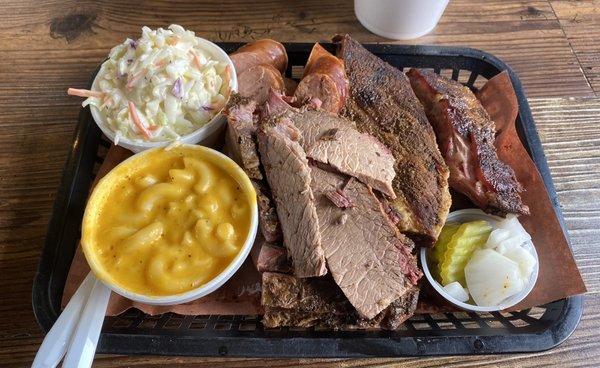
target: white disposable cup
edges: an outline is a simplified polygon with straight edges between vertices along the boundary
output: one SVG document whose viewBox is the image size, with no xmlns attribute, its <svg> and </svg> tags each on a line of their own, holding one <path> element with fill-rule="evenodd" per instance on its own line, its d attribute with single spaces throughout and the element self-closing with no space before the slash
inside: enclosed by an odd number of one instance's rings
<svg viewBox="0 0 600 368">
<path fill-rule="evenodd" d="M 370 31 L 380 36 L 392 39 L 412 39 L 420 37 L 428 33 L 435 28 L 445 9 L 449 0 L 354 0 L 355 14 L 362 25 Z"/>
<path fill-rule="evenodd" d="M 211 121 L 200 128 L 178 139 L 179 142 L 189 144 L 198 144 L 210 147 L 216 144 L 225 126 L 225 118 L 219 111 Z M 206 51 L 213 59 L 228 64 L 230 69 L 230 84 L 231 91 L 237 91 L 237 78 L 235 70 L 235 66 L 225 51 L 215 44 L 199 37 L 196 37 L 202 50 Z M 155 142 L 137 141 L 133 141 L 123 137 L 119 137 L 118 145 L 123 147 L 135 153 L 148 149 L 167 146 L 174 141 L 159 141 Z M 91 113 L 97 125 L 113 143 L 115 139 L 115 132 L 109 127 L 105 116 L 99 109 L 94 106 L 90 105 Z M 102 75 L 98 74 L 92 84 L 92 90 L 99 90 L 97 86 L 98 80 Z"/>
<path fill-rule="evenodd" d="M 441 284 L 432 276 L 429 266 L 429 258 L 427 254 L 431 249 L 423 247 L 420 252 L 420 258 L 424 274 L 429 282 L 438 293 L 445 299 L 452 304 L 460 308 L 471 311 L 480 312 L 492 312 L 504 310 L 514 306 L 524 299 L 532 290 L 537 280 L 539 271 L 539 259 L 534 245 L 530 239 L 521 246 L 532 254 L 536 260 L 536 264 L 527 284 L 525 286 L 522 291 L 502 301 L 499 305 L 493 306 L 480 306 L 458 301 L 446 292 Z M 479 220 L 484 220 L 488 222 L 495 228 L 497 223 L 503 220 L 502 218 L 488 214 L 479 209 L 466 209 L 451 212 L 447 218 L 447 223 L 452 222 L 461 223 Z"/>
</svg>

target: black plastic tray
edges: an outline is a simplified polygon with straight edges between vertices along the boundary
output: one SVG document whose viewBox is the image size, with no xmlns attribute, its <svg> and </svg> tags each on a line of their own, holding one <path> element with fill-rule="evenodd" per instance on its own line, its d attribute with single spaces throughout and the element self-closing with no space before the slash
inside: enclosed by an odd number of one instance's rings
<svg viewBox="0 0 600 368">
<path fill-rule="evenodd" d="M 469 313 L 463 312 L 417 315 L 408 320 L 398 331 L 302 329 L 287 328 L 263 329 L 259 316 L 183 316 L 169 313 L 153 317 L 132 309 L 119 316 L 106 317 L 98 347 L 99 353 L 269 357 L 337 357 L 416 356 L 459 354 L 476 354 L 541 351 L 557 346 L 574 331 L 582 315 L 582 296 L 576 296 L 527 310 L 509 313 Z M 47 332 L 58 317 L 61 298 L 69 267 L 80 237 L 80 224 L 91 182 L 110 144 L 93 121 L 88 107 L 81 112 L 48 229 L 46 240 L 33 288 L 33 308 L 39 323 Z M 401 69 L 409 67 L 430 68 L 474 88 L 504 70 L 508 71 L 519 100 L 519 115 L 516 122 L 518 133 L 540 172 L 564 231 L 565 227 L 547 164 L 527 101 L 517 76 L 504 62 L 486 52 L 465 48 L 428 46 L 366 45 L 368 49 L 389 63 Z M 290 62 L 287 75 L 299 76 L 313 44 L 286 44 Z M 221 46 L 230 53 L 241 44 L 224 42 Z M 327 49 L 333 50 L 334 45 L 326 44 Z"/>
</svg>

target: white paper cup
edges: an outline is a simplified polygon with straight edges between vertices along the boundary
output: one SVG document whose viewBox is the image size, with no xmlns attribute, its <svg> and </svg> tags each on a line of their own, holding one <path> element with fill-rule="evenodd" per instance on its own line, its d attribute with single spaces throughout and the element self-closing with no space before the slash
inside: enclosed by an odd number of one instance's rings
<svg viewBox="0 0 600 368">
<path fill-rule="evenodd" d="M 443 287 L 432 275 L 429 266 L 429 261 L 428 252 L 432 249 L 423 247 L 420 251 L 420 258 L 424 274 L 429 282 L 433 287 L 441 296 L 452 304 L 460 308 L 471 311 L 480 312 L 492 312 L 507 309 L 517 304 L 525 298 L 532 290 L 538 278 L 539 266 L 539 259 L 535 248 L 531 240 L 529 240 L 521 246 L 532 254 L 536 260 L 536 264 L 527 284 L 522 291 L 502 301 L 499 305 L 493 306 L 480 306 L 473 304 L 458 301 L 446 292 Z M 502 218 L 488 214 L 479 209 L 465 209 L 452 212 L 448 215 L 446 223 L 454 222 L 459 223 L 480 220 L 484 220 L 488 222 L 495 228 L 497 223 L 503 220 Z"/>
<path fill-rule="evenodd" d="M 392 39 L 412 39 L 420 37 L 428 33 L 435 28 L 445 9 L 449 0 L 355 0 L 354 4 L 356 16 L 362 25 L 370 31 L 380 36 Z"/>
</svg>

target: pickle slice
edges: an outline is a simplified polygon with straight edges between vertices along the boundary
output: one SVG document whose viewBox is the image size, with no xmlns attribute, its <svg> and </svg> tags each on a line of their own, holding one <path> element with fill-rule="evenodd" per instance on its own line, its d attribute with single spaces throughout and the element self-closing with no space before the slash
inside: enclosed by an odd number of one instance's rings
<svg viewBox="0 0 600 368">
<path fill-rule="evenodd" d="M 438 266 L 443 259 L 445 252 L 452 237 L 456 232 L 461 225 L 458 223 L 446 223 L 443 227 L 434 246 L 432 250 L 432 255 L 433 259 Z"/>
<path fill-rule="evenodd" d="M 438 264 L 442 285 L 446 285 L 457 280 L 464 287 L 466 283 L 465 280 L 464 269 L 474 250 L 483 246 L 487 240 L 492 230 L 490 224 L 482 220 L 464 223 L 455 231 L 447 245 L 443 255 L 443 259 Z"/>
</svg>

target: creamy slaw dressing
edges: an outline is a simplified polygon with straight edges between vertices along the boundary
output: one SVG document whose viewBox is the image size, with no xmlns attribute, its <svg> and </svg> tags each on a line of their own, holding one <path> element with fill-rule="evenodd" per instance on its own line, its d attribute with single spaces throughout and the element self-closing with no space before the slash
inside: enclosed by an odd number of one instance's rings
<svg viewBox="0 0 600 368">
<path fill-rule="evenodd" d="M 230 92 L 229 80 L 231 71 L 226 63 L 217 61 L 207 52 L 202 49 L 193 31 L 188 31 L 178 25 L 170 25 L 167 30 L 160 28 L 154 31 L 147 27 L 142 27 L 142 36 L 137 40 L 126 39 L 123 43 L 113 48 L 109 55 L 109 59 L 102 64 L 95 88 L 102 93 L 91 95 L 83 102 L 83 106 L 92 105 L 98 108 L 105 115 L 107 124 L 115 133 L 115 145 L 123 137 L 133 141 L 173 141 L 204 126 L 224 107 Z"/>
</svg>

